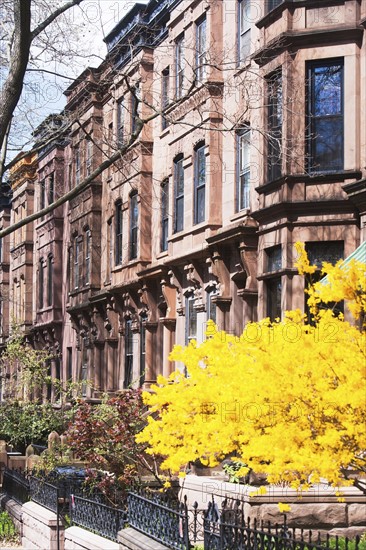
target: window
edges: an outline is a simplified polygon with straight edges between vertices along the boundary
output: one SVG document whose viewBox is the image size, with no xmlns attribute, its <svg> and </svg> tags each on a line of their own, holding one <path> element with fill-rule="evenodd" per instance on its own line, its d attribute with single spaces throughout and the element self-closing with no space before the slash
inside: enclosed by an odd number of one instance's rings
<svg viewBox="0 0 366 550">
<path fill-rule="evenodd" d="M 124 100 L 122 97 L 117 103 L 117 144 L 119 147 L 123 144 L 124 132 Z"/>
<path fill-rule="evenodd" d="M 266 281 L 267 300 L 267 317 L 269 317 L 271 321 L 273 321 L 278 318 L 281 319 L 281 306 L 282 286 L 281 277 L 276 277 L 270 279 Z"/>
<path fill-rule="evenodd" d="M 238 199 L 237 203 L 239 212 L 241 210 L 250 208 L 250 145 L 251 133 L 250 129 L 244 129 L 238 135 Z"/>
<path fill-rule="evenodd" d="M 86 167 L 86 176 L 89 176 L 92 172 L 92 165 L 93 147 L 93 143 L 91 139 L 88 139 L 86 143 L 86 157 L 85 161 Z"/>
<path fill-rule="evenodd" d="M 68 381 L 72 381 L 72 349 L 71 347 L 67 347 L 67 362 L 66 369 L 67 367 L 66 377 Z"/>
<path fill-rule="evenodd" d="M 325 242 L 308 242 L 305 246 L 308 256 L 310 264 L 318 266 L 318 271 L 311 275 L 311 280 L 313 283 L 319 281 L 322 277 L 321 273 L 322 263 L 327 262 L 334 264 L 339 260 L 344 258 L 344 245 L 343 241 L 329 241 Z M 320 304 L 320 309 L 332 309 L 336 315 L 344 311 L 344 301 L 336 303 L 335 302 Z M 313 323 L 313 318 L 307 303 L 308 299 L 308 296 L 305 292 L 305 305 L 304 310 L 310 323 Z M 309 282 L 308 280 L 305 286 L 308 286 Z"/>
<path fill-rule="evenodd" d="M 125 367 L 124 386 L 124 390 L 130 387 L 132 383 L 133 369 L 133 340 L 132 323 L 132 319 L 127 319 L 125 326 Z"/>
<path fill-rule="evenodd" d="M 80 244 L 80 240 L 78 236 L 76 236 L 74 241 L 75 245 L 74 254 L 74 289 L 77 289 L 79 286 L 79 278 L 80 276 L 79 265 Z"/>
<path fill-rule="evenodd" d="M 162 97 L 161 101 L 162 115 L 162 130 L 165 130 L 168 126 L 169 124 L 167 119 L 165 115 L 164 114 L 165 109 L 168 107 L 169 103 L 169 86 L 170 78 L 169 67 L 167 67 L 162 73 L 162 92 L 161 90 Z"/>
<path fill-rule="evenodd" d="M 136 124 L 138 116 L 139 105 L 140 101 L 140 90 L 137 84 L 133 91 L 131 95 L 131 134 L 134 134 L 136 130 L 137 126 Z"/>
<path fill-rule="evenodd" d="M 77 186 L 80 182 L 80 168 L 81 170 L 80 161 L 80 152 L 79 148 L 76 148 L 75 151 L 75 183 Z"/>
<path fill-rule="evenodd" d="M 54 201 L 54 174 L 51 174 L 48 181 L 48 204 L 52 204 Z"/>
<path fill-rule="evenodd" d="M 87 384 L 88 362 L 88 356 L 87 339 L 83 338 L 82 364 L 81 367 L 81 389 L 82 397 L 86 397 L 87 395 Z"/>
<path fill-rule="evenodd" d="M 266 249 L 267 268 L 266 270 L 267 272 L 271 272 L 279 270 L 282 268 L 282 249 L 281 245 L 279 245 Z"/>
<path fill-rule="evenodd" d="M 145 379 L 145 374 L 146 354 L 146 327 L 147 315 L 142 313 L 140 320 L 140 386 L 144 385 Z"/>
<path fill-rule="evenodd" d="M 281 4 L 284 0 L 267 0 L 266 11 L 268 12 L 272 10 Z"/>
<path fill-rule="evenodd" d="M 282 75 L 280 71 L 278 71 L 270 76 L 267 81 L 268 101 L 268 138 L 267 157 L 268 179 L 271 181 L 280 177 L 282 172 Z"/>
<path fill-rule="evenodd" d="M 161 251 L 166 251 L 168 248 L 169 217 L 169 181 L 165 180 L 161 186 Z"/>
<path fill-rule="evenodd" d="M 45 182 L 43 179 L 40 183 L 40 204 L 39 202 L 40 209 L 41 211 L 44 207 L 45 208 L 46 195 Z"/>
<path fill-rule="evenodd" d="M 308 145 L 308 168 L 310 172 L 338 171 L 343 169 L 344 127 L 343 96 L 343 60 L 338 59 L 326 62 L 313 62 L 308 64 L 308 115 L 307 119 Z"/>
<path fill-rule="evenodd" d="M 281 309 L 282 287 L 282 281 L 280 275 L 266 280 L 267 304 L 267 316 L 273 321 L 277 318 L 281 318 Z M 279 245 L 266 249 L 266 271 L 270 273 L 282 269 L 282 249 L 281 245 Z"/>
<path fill-rule="evenodd" d="M 175 197 L 174 228 L 174 232 L 178 232 L 183 230 L 184 224 L 184 177 L 183 158 L 182 154 L 175 159 L 174 164 L 174 191 Z"/>
<path fill-rule="evenodd" d="M 251 38 L 250 30 L 251 26 L 250 9 L 251 11 L 251 0 L 240 0 L 238 6 L 239 13 L 238 14 L 238 60 L 239 64 L 243 63 L 247 58 L 250 54 Z"/>
<path fill-rule="evenodd" d="M 111 272 L 113 268 L 113 239 L 112 222 L 112 218 L 107 221 L 107 247 L 108 253 L 106 271 L 106 282 L 110 282 L 111 278 Z"/>
<path fill-rule="evenodd" d="M 206 75 L 206 17 L 205 17 L 199 21 L 196 26 L 196 81 L 201 82 L 205 79 Z"/>
<path fill-rule="evenodd" d="M 68 255 L 67 259 L 68 263 L 67 267 L 68 283 L 68 290 L 69 294 L 72 290 L 73 286 L 73 275 L 72 271 L 73 267 L 73 255 L 74 253 L 73 246 L 70 246 L 68 250 Z"/>
<path fill-rule="evenodd" d="M 177 99 L 181 98 L 183 94 L 184 69 L 184 37 L 183 35 L 176 41 L 175 48 L 175 77 L 176 81 L 175 86 L 175 94 Z"/>
<path fill-rule="evenodd" d="M 194 222 L 195 224 L 203 222 L 205 219 L 205 192 L 206 170 L 205 147 L 204 143 L 196 148 L 195 153 L 194 182 Z"/>
<path fill-rule="evenodd" d="M 90 284 L 91 260 L 91 230 L 87 228 L 85 235 L 85 285 Z"/>
<path fill-rule="evenodd" d="M 38 288 L 38 303 L 39 309 L 43 309 L 44 303 L 44 272 L 43 259 L 42 257 L 39 261 Z"/>
<path fill-rule="evenodd" d="M 53 257 L 54 256 L 50 255 L 48 256 L 47 265 L 47 306 L 51 306 L 53 302 Z"/>
<path fill-rule="evenodd" d="M 131 260 L 137 258 L 138 238 L 138 206 L 137 197 L 138 199 L 137 191 L 130 196 L 130 250 L 129 259 Z"/>
<path fill-rule="evenodd" d="M 122 207 L 122 203 L 120 202 L 116 204 L 115 219 L 115 265 L 122 265 L 122 236 L 123 222 Z"/>
<path fill-rule="evenodd" d="M 215 298 L 218 294 L 217 288 L 212 288 L 211 286 L 211 289 L 207 292 L 206 307 L 207 320 L 211 320 L 216 323 L 217 316 L 216 313 L 216 305 Z"/>
<path fill-rule="evenodd" d="M 188 345 L 192 339 L 196 339 L 197 333 L 197 311 L 194 306 L 194 297 L 193 293 L 186 296 L 186 345 Z"/>
</svg>

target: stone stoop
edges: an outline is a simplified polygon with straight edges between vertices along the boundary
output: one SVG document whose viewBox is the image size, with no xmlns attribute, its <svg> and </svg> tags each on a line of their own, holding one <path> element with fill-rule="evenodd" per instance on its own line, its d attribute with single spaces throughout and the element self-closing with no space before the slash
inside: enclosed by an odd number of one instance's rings
<svg viewBox="0 0 366 550">
<path fill-rule="evenodd" d="M 117 543 L 98 535 L 76 526 L 73 526 L 65 530 L 65 541 L 64 550 L 120 550 L 120 545 Z"/>
<path fill-rule="evenodd" d="M 23 531 L 22 542 L 22 546 L 28 550 L 58 550 L 57 539 L 57 518 L 56 514 L 33 502 L 27 502 L 22 507 Z M 64 550 L 64 527 L 60 522 L 59 529 L 59 550 Z"/>
<path fill-rule="evenodd" d="M 168 547 L 158 542 L 139 532 L 131 527 L 122 530 L 118 532 L 119 550 L 169 550 Z"/>
</svg>

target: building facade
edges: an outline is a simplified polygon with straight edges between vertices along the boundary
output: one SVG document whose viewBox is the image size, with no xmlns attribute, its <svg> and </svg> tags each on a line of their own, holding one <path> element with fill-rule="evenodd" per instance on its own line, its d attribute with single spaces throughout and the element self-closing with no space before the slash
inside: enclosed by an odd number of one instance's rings
<svg viewBox="0 0 366 550">
<path fill-rule="evenodd" d="M 213 0 L 152 0 L 146 5 L 136 4 L 106 37 L 109 55 L 98 69 L 88 69 L 66 90 L 67 104 L 64 115 L 70 121 L 62 137 L 38 152 L 31 178 L 25 179 L 15 171 L 10 221 L 15 220 L 26 194 L 27 208 L 43 208 L 85 181 L 79 194 L 23 230 L 10 252 L 9 271 L 10 311 L 2 314 L 3 335 L 10 317 L 16 317 L 36 346 L 47 346 L 55 356 L 50 365 L 53 377 L 80 382 L 83 397 L 96 400 L 104 393 L 140 385 L 148 388 L 160 374 L 167 375 L 180 366 L 169 361 L 173 345 L 204 340 L 209 318 L 220 328 L 240 336 L 247 322 L 265 318 L 281 318 L 287 309 L 305 309 L 304 282 L 294 267 L 294 242 L 305 241 L 311 262 L 334 261 L 348 256 L 365 240 L 366 224 L 365 44 L 366 0 Z M 34 261 L 23 260 L 22 268 L 14 256 L 21 242 Z M 104 170 L 99 170 L 110 157 L 116 160 Z M 33 281 L 33 294 L 28 290 L 27 283 Z M 51 390 L 49 398 L 58 399 Z"/>
</svg>

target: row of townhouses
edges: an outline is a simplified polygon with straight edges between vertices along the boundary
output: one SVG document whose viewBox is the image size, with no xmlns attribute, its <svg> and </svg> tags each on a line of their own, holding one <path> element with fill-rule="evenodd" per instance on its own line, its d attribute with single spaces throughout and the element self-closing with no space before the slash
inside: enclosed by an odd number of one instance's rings
<svg viewBox="0 0 366 550">
<path fill-rule="evenodd" d="M 14 164 L 9 182 L 12 194 L 1 198 L 0 228 L 16 223 L 71 192 L 69 200 L 3 238 L 1 245 L 1 344 L 5 346 L 14 319 L 35 347 L 49 350 L 51 376 L 64 380 L 91 381 L 81 386 L 84 397 L 97 400 L 102 393 L 154 382 L 159 374 L 168 375 L 178 366 L 168 359 L 173 346 L 204 338 L 208 319 L 214 320 L 218 328 L 240 335 L 248 321 L 281 317 L 287 309 L 305 309 L 304 280 L 296 273 L 294 242 L 305 241 L 311 262 L 333 261 L 350 256 L 366 238 L 366 0 L 152 0 L 147 4 L 135 4 L 105 39 L 109 53 L 98 68 L 87 68 L 66 90 L 67 105 L 61 114 L 48 117 L 35 133 L 36 148 Z M 82 190 L 73 196 L 72 190 L 83 182 Z M 51 389 L 49 399 L 58 398 Z"/>
</svg>

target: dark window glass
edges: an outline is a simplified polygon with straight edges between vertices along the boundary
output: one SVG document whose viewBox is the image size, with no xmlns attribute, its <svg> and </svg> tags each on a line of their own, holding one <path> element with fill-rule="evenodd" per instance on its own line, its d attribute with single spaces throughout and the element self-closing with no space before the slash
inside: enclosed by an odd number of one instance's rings
<svg viewBox="0 0 366 550">
<path fill-rule="evenodd" d="M 77 186 L 80 182 L 80 168 L 81 170 L 80 161 L 80 152 L 79 148 L 76 148 L 74 152 L 75 166 L 75 183 Z"/>
<path fill-rule="evenodd" d="M 174 165 L 174 185 L 175 201 L 174 224 L 174 232 L 178 232 L 183 230 L 184 224 L 184 176 L 183 159 L 183 155 L 175 160 Z"/>
<path fill-rule="evenodd" d="M 51 174 L 49 178 L 48 185 L 48 204 L 52 204 L 54 201 L 54 174 Z"/>
<path fill-rule="evenodd" d="M 86 161 L 85 159 L 86 166 L 86 175 L 88 176 L 91 174 L 92 170 L 92 165 L 93 147 L 93 143 L 91 139 L 88 139 L 86 143 Z"/>
<path fill-rule="evenodd" d="M 79 278 L 80 274 L 79 267 L 80 243 L 79 237 L 75 237 L 75 241 L 74 262 L 74 287 L 76 290 L 79 286 Z"/>
<path fill-rule="evenodd" d="M 88 229 L 85 234 L 85 284 L 89 284 L 90 282 L 91 254 L 91 231 Z"/>
<path fill-rule="evenodd" d="M 266 248 L 267 262 L 267 267 L 266 271 L 271 272 L 279 270 L 282 268 L 282 249 L 280 245 L 267 249 Z"/>
<path fill-rule="evenodd" d="M 267 162 L 268 180 L 270 181 L 279 178 L 282 172 L 282 77 L 281 72 L 278 71 L 268 78 L 267 82 L 268 100 L 268 115 L 267 158 Z"/>
<path fill-rule="evenodd" d="M 124 102 L 123 98 L 117 102 L 117 145 L 120 146 L 123 144 L 124 132 L 124 114 L 125 116 Z"/>
<path fill-rule="evenodd" d="M 161 251 L 166 251 L 168 248 L 168 242 L 169 220 L 169 184 L 168 179 L 162 183 L 161 190 Z"/>
<path fill-rule="evenodd" d="M 197 335 L 197 311 L 194 307 L 194 297 L 192 293 L 191 295 L 187 296 L 186 301 L 186 344 L 188 344 L 192 339 L 196 339 Z"/>
<path fill-rule="evenodd" d="M 267 12 L 271 11 L 272 10 L 276 7 L 280 5 L 284 0 L 266 0 L 266 8 Z"/>
<path fill-rule="evenodd" d="M 72 381 L 72 349 L 71 347 L 67 347 L 67 370 L 66 374 L 67 380 Z"/>
<path fill-rule="evenodd" d="M 39 264 L 39 270 L 38 291 L 38 301 L 39 309 L 42 309 L 44 305 L 44 272 L 43 259 L 40 259 Z"/>
<path fill-rule="evenodd" d="M 132 320 L 128 319 L 125 325 L 125 367 L 124 388 L 129 388 L 132 383 L 133 369 L 133 339 L 132 324 Z"/>
<path fill-rule="evenodd" d="M 130 260 L 137 258 L 138 238 L 138 202 L 137 200 L 138 196 L 135 192 L 130 198 L 130 256 Z"/>
<path fill-rule="evenodd" d="M 146 352 L 146 326 L 147 316 L 142 314 L 140 322 L 140 386 L 144 385 L 145 377 Z"/>
<path fill-rule="evenodd" d="M 215 322 L 216 324 L 216 317 L 217 319 L 216 310 L 216 304 L 213 297 L 217 296 L 218 292 L 216 288 L 214 288 L 207 292 L 207 301 L 206 306 L 207 320 L 211 320 Z"/>
<path fill-rule="evenodd" d="M 45 182 L 43 179 L 40 183 L 40 209 L 41 211 L 44 207 L 45 208 L 46 195 Z"/>
<path fill-rule="evenodd" d="M 195 153 L 194 184 L 194 223 L 199 223 L 205 221 L 205 194 L 206 172 L 205 145 L 203 145 L 196 149 Z"/>
<path fill-rule="evenodd" d="M 131 94 L 131 133 L 133 134 L 136 130 L 136 122 L 138 117 L 139 101 L 139 95 L 140 91 L 137 85 L 134 89 L 134 93 Z"/>
<path fill-rule="evenodd" d="M 241 132 L 238 136 L 238 210 L 248 209 L 250 206 L 250 145 L 251 133 L 249 129 Z"/>
<path fill-rule="evenodd" d="M 162 73 L 162 112 L 164 113 L 165 109 L 168 107 L 169 103 L 169 84 L 170 80 L 169 67 L 167 67 Z M 168 121 L 166 117 L 163 113 L 162 116 L 162 130 L 165 130 L 168 126 Z"/>
<path fill-rule="evenodd" d="M 115 224 L 115 265 L 119 265 L 122 264 L 122 230 L 123 224 L 122 207 L 122 203 L 116 203 Z"/>
<path fill-rule="evenodd" d="M 178 99 L 182 97 L 183 93 L 184 71 L 184 36 L 182 36 L 176 41 L 175 50 L 175 80 L 176 78 L 175 87 L 175 94 Z"/>
<path fill-rule="evenodd" d="M 309 63 L 308 68 L 308 166 L 310 172 L 325 171 L 338 171 L 343 169 L 344 125 L 343 100 L 343 59 L 334 61 L 318 63 Z"/>
<path fill-rule="evenodd" d="M 196 81 L 201 82 L 206 78 L 206 18 L 202 18 L 197 24 L 196 27 Z"/>
<path fill-rule="evenodd" d="M 47 306 L 51 306 L 53 302 L 53 257 L 49 255 L 48 259 L 47 274 Z"/>
<path fill-rule="evenodd" d="M 81 389 L 82 397 L 86 397 L 87 395 L 87 384 L 88 362 L 88 354 L 87 341 L 85 337 L 83 340 L 82 367 L 81 365 Z"/>
<path fill-rule="evenodd" d="M 251 37 L 250 31 L 251 25 L 251 21 L 250 4 L 251 0 L 241 0 L 238 4 L 238 60 L 240 64 L 248 57 L 250 53 Z"/>
<path fill-rule="evenodd" d="M 266 281 L 267 299 L 267 316 L 273 321 L 277 318 L 281 318 L 281 302 L 282 288 L 281 277 L 276 277 Z"/>
</svg>

